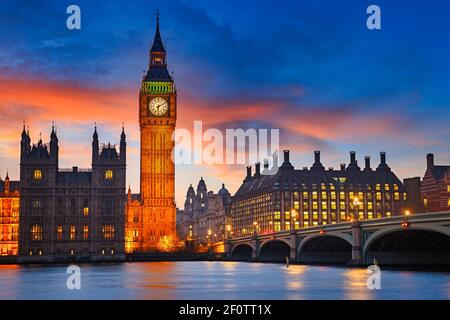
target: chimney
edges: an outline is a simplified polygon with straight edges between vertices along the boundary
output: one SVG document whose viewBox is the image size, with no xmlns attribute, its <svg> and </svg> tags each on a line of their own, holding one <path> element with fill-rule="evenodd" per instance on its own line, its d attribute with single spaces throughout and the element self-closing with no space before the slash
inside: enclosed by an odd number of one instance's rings
<svg viewBox="0 0 450 320">
<path fill-rule="evenodd" d="M 380 162 L 382 165 L 386 165 L 386 152 L 380 152 Z"/>
<path fill-rule="evenodd" d="M 341 171 L 345 171 L 345 168 L 347 166 L 343 163 L 341 163 L 340 166 Z"/>
<path fill-rule="evenodd" d="M 290 162 L 289 157 L 289 150 L 285 150 L 283 151 L 284 153 L 284 163 L 286 163 L 286 164 Z"/>
<path fill-rule="evenodd" d="M 248 166 L 246 167 L 247 171 L 247 176 L 245 177 L 250 178 L 251 178 L 252 174 L 252 167 L 250 166 Z"/>
<path fill-rule="evenodd" d="M 263 164 L 264 168 L 264 169 L 268 169 L 269 167 L 269 160 L 268 159 L 264 159 L 264 166 Z"/>
<path fill-rule="evenodd" d="M 72 169 L 73 172 L 78 172 L 78 167 L 74 166 Z"/>
<path fill-rule="evenodd" d="M 366 156 L 365 159 L 365 170 L 371 170 L 370 163 L 370 156 Z"/>
<path fill-rule="evenodd" d="M 314 151 L 315 157 L 315 164 L 320 164 L 320 151 L 316 151 L 318 150 Z"/>
<path fill-rule="evenodd" d="M 430 153 L 428 154 L 427 155 L 427 169 L 431 169 L 434 168 L 434 154 Z"/>
<path fill-rule="evenodd" d="M 256 162 L 258 163 L 255 163 L 255 177 L 261 176 L 260 175 L 260 162 Z"/>
<path fill-rule="evenodd" d="M 352 165 L 356 165 L 356 153 L 355 151 L 351 151 L 350 154 L 350 164 Z"/>
</svg>

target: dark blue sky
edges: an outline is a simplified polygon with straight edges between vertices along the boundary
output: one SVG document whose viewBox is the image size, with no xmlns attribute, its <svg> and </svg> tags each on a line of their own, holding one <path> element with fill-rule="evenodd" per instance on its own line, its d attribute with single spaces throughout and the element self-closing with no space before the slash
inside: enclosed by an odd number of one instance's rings
<svg viewBox="0 0 450 320">
<path fill-rule="evenodd" d="M 198 119 L 217 127 L 272 127 L 281 129 L 282 145 L 295 151 L 293 159 L 298 167 L 311 164 L 313 149 L 323 150 L 323 164 L 333 166 L 348 161 L 348 151 L 355 149 L 361 159 L 364 154 L 372 155 L 376 165 L 378 151 L 387 151 L 389 161 L 401 177 L 423 174 L 426 152 L 436 152 L 438 162 L 450 162 L 449 140 L 450 96 L 448 75 L 450 70 L 450 3 L 446 1 L 364 1 L 358 0 L 336 1 L 191 1 L 26 1 L 1 1 L 0 6 L 0 121 L 9 123 L 2 129 L 1 170 L 6 166 L 14 173 L 17 167 L 16 135 L 24 119 L 29 123 L 31 131 L 47 130 L 51 119 L 59 123 L 62 143 L 89 147 L 92 122 L 102 123 L 105 139 L 116 140 L 122 118 L 129 131 L 130 148 L 138 149 L 137 118 L 137 95 L 142 73 L 147 65 L 149 47 L 154 34 L 156 7 L 161 10 L 161 32 L 168 54 L 169 68 L 174 71 L 179 92 L 180 126 L 191 127 L 189 114 L 198 115 Z M 91 116 L 67 106 L 66 99 L 76 99 L 87 91 L 87 100 L 98 98 L 102 104 L 110 104 L 120 116 L 114 117 L 92 110 Z M 203 168 L 191 169 L 181 168 L 177 175 L 177 185 L 182 189 L 200 174 L 209 175 L 215 189 L 224 178 L 218 170 Z M 65 26 L 68 4 L 79 4 L 82 15 L 82 30 L 70 32 Z M 371 31 L 366 28 L 366 7 L 375 3 L 381 7 L 382 30 Z M 217 110 L 218 118 L 230 109 L 240 108 L 249 110 L 247 116 L 227 117 L 223 119 L 202 119 L 204 107 Z M 17 96 L 17 102 L 4 92 L 18 86 L 34 94 L 32 98 Z M 63 164 L 89 163 L 89 157 L 80 155 L 80 159 L 63 158 Z M 52 88 L 60 93 L 60 100 L 54 101 L 39 96 L 52 94 Z M 130 184 L 136 185 L 139 173 L 130 171 Z M 240 171 L 231 185 L 238 185 Z M 260 113 L 249 107 L 261 106 Z"/>
</svg>

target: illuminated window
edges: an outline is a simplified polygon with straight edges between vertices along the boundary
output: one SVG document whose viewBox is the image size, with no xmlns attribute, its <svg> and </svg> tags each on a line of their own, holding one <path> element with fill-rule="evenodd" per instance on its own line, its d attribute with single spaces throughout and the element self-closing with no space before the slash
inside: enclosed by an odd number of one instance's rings
<svg viewBox="0 0 450 320">
<path fill-rule="evenodd" d="M 279 221 L 275 221 L 274 224 L 274 231 L 280 231 L 281 229 L 281 225 Z"/>
<path fill-rule="evenodd" d="M 312 198 L 315 200 L 317 200 L 318 196 L 317 191 L 313 191 L 312 194 Z"/>
<path fill-rule="evenodd" d="M 84 207 L 83 210 L 83 214 L 84 216 L 88 216 L 89 214 L 89 207 Z"/>
<path fill-rule="evenodd" d="M 367 208 L 368 210 L 372 210 L 373 208 L 373 202 L 367 202 Z"/>
<path fill-rule="evenodd" d="M 290 219 L 290 211 L 285 211 L 285 219 L 288 220 Z"/>
<path fill-rule="evenodd" d="M 423 204 L 425 208 L 428 206 L 428 200 L 425 196 L 423 199 Z"/>
<path fill-rule="evenodd" d="M 336 203 L 337 202 L 333 201 L 331 203 L 331 208 L 332 210 L 336 210 L 337 206 L 336 207 Z"/>
<path fill-rule="evenodd" d="M 294 207 L 295 209 L 299 209 L 299 201 L 294 201 Z"/>
<path fill-rule="evenodd" d="M 280 211 L 274 211 L 274 220 L 279 220 L 281 216 L 280 215 Z"/>
<path fill-rule="evenodd" d="M 102 233 L 103 239 L 114 239 L 114 225 L 104 225 L 102 228 Z"/>
<path fill-rule="evenodd" d="M 31 226 L 31 240 L 34 241 L 38 241 L 43 240 L 42 227 L 42 225 L 41 225 L 36 224 Z"/>
<path fill-rule="evenodd" d="M 359 212 L 359 219 L 362 220 L 364 219 L 364 212 Z"/>
<path fill-rule="evenodd" d="M 398 191 L 399 189 L 397 184 L 392 185 L 394 186 L 394 191 Z"/>
<path fill-rule="evenodd" d="M 113 171 L 111 170 L 107 170 L 105 173 L 105 179 L 108 180 L 112 180 L 113 178 Z"/>
<path fill-rule="evenodd" d="M 308 211 L 304 211 L 303 215 L 304 219 L 304 220 L 308 220 L 309 218 L 309 212 Z"/>
<path fill-rule="evenodd" d="M 313 221 L 313 226 L 317 226 L 318 225 L 318 221 Z"/>
<path fill-rule="evenodd" d="M 341 210 L 345 210 L 346 209 L 346 205 L 345 202 L 340 202 L 340 208 Z"/>
<path fill-rule="evenodd" d="M 313 211 L 313 219 L 316 220 L 318 219 L 318 212 L 317 211 Z"/>
<path fill-rule="evenodd" d="M 447 186 L 447 192 L 449 192 L 450 194 L 450 184 L 448 185 Z"/>
<path fill-rule="evenodd" d="M 89 238 L 89 227 L 88 225 L 84 225 L 83 228 L 83 240 L 88 240 Z"/>
<path fill-rule="evenodd" d="M 304 209 L 308 209 L 308 202 L 303 202 L 303 207 Z"/>
<path fill-rule="evenodd" d="M 76 227 L 75 225 L 71 225 L 69 231 L 69 240 L 75 240 L 76 236 Z"/>
<path fill-rule="evenodd" d="M 332 200 L 336 200 L 336 192 L 331 192 L 331 198 Z"/>
<path fill-rule="evenodd" d="M 391 194 L 390 193 L 386 193 L 385 196 L 386 200 L 391 200 Z"/>
<path fill-rule="evenodd" d="M 324 190 L 321 194 L 322 200 L 326 200 L 327 198 L 327 194 Z"/>
<path fill-rule="evenodd" d="M 291 227 L 291 223 L 288 221 L 286 221 L 285 224 L 285 230 L 289 230 Z"/>
<path fill-rule="evenodd" d="M 304 221 L 303 224 L 304 228 L 308 228 L 309 226 L 309 222 L 308 221 Z"/>
<path fill-rule="evenodd" d="M 323 201 L 325 202 L 322 202 L 322 210 L 327 210 L 327 202 Z"/>
<path fill-rule="evenodd" d="M 394 200 L 398 200 L 396 201 L 400 200 L 400 196 L 399 192 L 395 192 L 394 195 Z"/>
<path fill-rule="evenodd" d="M 74 249 L 70 249 L 69 253 L 70 255 L 74 255 L 75 253 Z"/>
<path fill-rule="evenodd" d="M 63 227 L 62 225 L 58 225 L 57 228 L 57 240 L 61 241 L 62 239 L 63 241 Z"/>
<path fill-rule="evenodd" d="M 405 193 L 407 192 L 403 193 L 403 200 L 406 201 L 407 199 L 407 193 Z"/>
<path fill-rule="evenodd" d="M 340 219 L 341 221 L 345 221 L 346 219 L 345 214 L 346 213 L 341 211 L 340 214 Z"/>
<path fill-rule="evenodd" d="M 381 185 L 380 184 L 376 184 L 376 189 L 377 191 L 381 190 Z"/>
<path fill-rule="evenodd" d="M 385 191 L 389 191 L 390 189 L 390 188 L 389 184 L 385 184 L 385 189 L 384 187 Z"/>
<path fill-rule="evenodd" d="M 368 219 L 373 219 L 373 213 L 370 211 L 368 211 Z"/>
<path fill-rule="evenodd" d="M 340 197 L 339 195 L 340 200 L 345 200 L 345 192 L 340 192 Z"/>
<path fill-rule="evenodd" d="M 294 223 L 294 227 L 295 229 L 299 229 L 300 227 L 299 221 L 295 221 Z"/>
<path fill-rule="evenodd" d="M 38 169 L 37 168 L 34 172 L 34 179 L 37 180 L 41 180 L 42 178 L 42 171 Z"/>
<path fill-rule="evenodd" d="M 303 197 L 304 199 L 308 199 L 308 192 L 303 192 Z"/>
<path fill-rule="evenodd" d="M 312 206 L 314 210 L 317 210 L 318 209 L 318 205 L 317 201 L 314 201 L 313 204 L 313 206 Z"/>
<path fill-rule="evenodd" d="M 322 218 L 323 220 L 327 220 L 328 218 L 327 212 L 322 212 Z"/>
<path fill-rule="evenodd" d="M 33 208 L 41 208 L 41 200 L 39 199 L 34 199 L 33 198 L 32 203 Z"/>
<path fill-rule="evenodd" d="M 448 200 L 448 206 L 450 209 L 450 197 Z"/>
<path fill-rule="evenodd" d="M 380 202 L 381 198 L 381 192 L 376 192 L 376 200 L 379 200 Z"/>
</svg>

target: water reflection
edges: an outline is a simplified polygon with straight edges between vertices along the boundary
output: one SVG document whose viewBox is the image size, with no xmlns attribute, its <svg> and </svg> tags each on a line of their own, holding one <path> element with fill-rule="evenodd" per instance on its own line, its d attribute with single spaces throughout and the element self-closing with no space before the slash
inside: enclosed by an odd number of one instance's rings
<svg viewBox="0 0 450 320">
<path fill-rule="evenodd" d="M 445 273 L 382 271 L 382 290 L 368 290 L 366 284 L 368 275 L 365 269 L 352 269 L 332 267 L 292 265 L 288 268 L 283 264 L 231 262 L 151 262 L 142 263 L 80 265 L 82 274 L 82 290 L 67 290 L 65 284 L 67 277 L 66 266 L 0 266 L 0 299 L 238 299 L 399 299 L 450 299 L 450 275 Z"/>
</svg>

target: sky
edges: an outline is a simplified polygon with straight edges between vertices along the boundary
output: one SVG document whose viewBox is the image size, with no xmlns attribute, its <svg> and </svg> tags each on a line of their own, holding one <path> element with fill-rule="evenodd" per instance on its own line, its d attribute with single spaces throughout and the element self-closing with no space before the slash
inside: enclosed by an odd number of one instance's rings
<svg viewBox="0 0 450 320">
<path fill-rule="evenodd" d="M 280 128 L 280 149 L 291 149 L 291 162 L 298 168 L 312 165 L 314 150 L 321 150 L 323 166 L 338 168 L 340 163 L 349 163 L 349 151 L 355 150 L 361 167 L 367 154 L 372 157 L 372 167 L 378 166 L 380 150 L 387 152 L 387 162 L 399 177 L 423 176 L 426 164 L 425 154 L 434 152 L 437 163 L 450 164 L 450 80 L 450 36 L 449 1 L 404 1 L 358 0 L 336 1 L 313 0 L 183 1 L 108 1 L 104 0 L 40 1 L 18 0 L 0 2 L 0 175 L 3 179 L 8 169 L 11 179 L 19 179 L 19 143 L 23 120 L 28 125 L 34 143 L 42 132 L 43 140 L 48 140 L 53 120 L 57 129 L 60 146 L 60 168 L 90 167 L 92 132 L 96 122 L 101 143 L 118 143 L 123 122 L 127 136 L 127 182 L 135 193 L 139 193 L 139 145 L 138 104 L 140 81 L 148 63 L 148 53 L 155 31 L 155 12 L 159 7 L 161 33 L 167 52 L 168 69 L 173 71 L 178 93 L 178 112 L 177 127 L 192 130 L 194 120 L 202 120 L 204 128 Z M 182 206 L 189 183 L 196 186 L 200 177 L 204 177 L 209 190 L 217 191 L 223 182 L 233 195 L 246 175 L 243 165 L 177 165 L 176 170 L 176 201 Z M 366 28 L 367 6 L 377 4 L 381 10 L 381 30 L 370 30 Z M 67 6 L 77 4 L 81 10 L 81 30 L 67 30 Z"/>
</svg>

